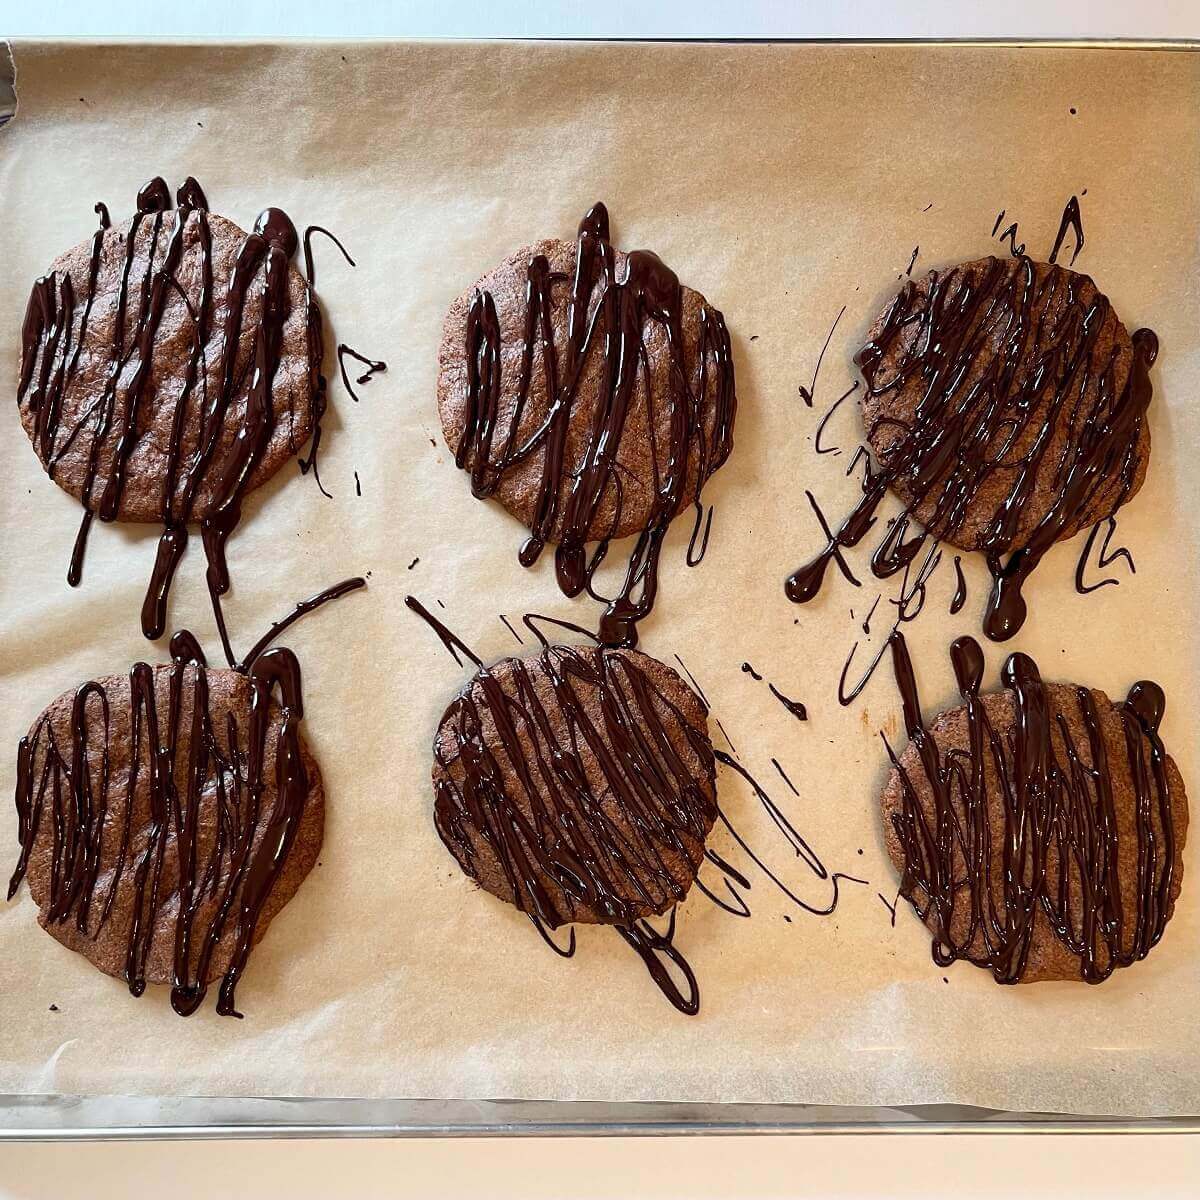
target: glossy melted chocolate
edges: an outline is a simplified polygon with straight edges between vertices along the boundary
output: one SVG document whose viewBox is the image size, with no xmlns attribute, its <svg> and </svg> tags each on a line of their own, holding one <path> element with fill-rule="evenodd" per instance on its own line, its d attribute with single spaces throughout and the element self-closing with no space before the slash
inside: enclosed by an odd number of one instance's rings
<svg viewBox="0 0 1200 1200">
<path fill-rule="evenodd" d="M 481 666 L 469 687 L 451 704 L 441 728 L 450 731 L 452 751 L 437 747 L 437 760 L 446 773 L 438 782 L 434 816 L 440 836 L 474 877 L 477 835 L 489 844 L 517 908 L 550 929 L 577 919 L 577 905 L 585 905 L 607 924 L 630 926 L 646 905 L 661 913 L 688 892 L 662 861 L 663 848 L 696 865 L 706 834 L 716 817 L 716 805 L 699 781 L 715 771 L 712 747 L 703 731 L 694 729 L 637 663 L 603 650 L 555 646 L 528 660 L 513 660 L 515 696 L 502 689 L 488 668 Z M 548 715 L 534 691 L 535 674 L 550 681 L 557 711 Z M 672 746 L 682 736 L 701 761 L 700 779 Z M 595 754 L 603 771 L 604 789 L 597 793 L 589 780 L 586 760 Z M 607 799 L 629 818 L 618 827 L 603 811 Z M 587 713 L 585 698 L 596 698 L 604 725 L 598 726 Z M 512 794 L 503 777 L 510 766 L 522 782 L 519 794 Z M 483 737 L 485 725 L 496 732 L 498 746 Z"/>
<path fill-rule="evenodd" d="M 74 695 L 69 748 L 57 745 L 47 714 L 19 744 L 16 795 L 20 855 L 8 887 L 8 900 L 16 894 L 44 821 L 53 829 L 53 853 L 46 923 L 74 920 L 78 932 L 95 937 L 110 917 L 121 881 L 132 882 L 134 901 L 123 975 L 133 996 L 145 992 L 145 965 L 160 912 L 175 905 L 175 948 L 171 1003 L 180 1016 L 192 1015 L 205 999 L 210 960 L 219 941 L 235 947 L 220 986 L 217 1012 L 241 1017 L 234 1004 L 236 985 L 246 967 L 260 915 L 287 860 L 310 792 L 298 735 L 303 713 L 300 666 L 293 652 L 269 644 L 300 617 L 366 583 L 356 576 L 301 602 L 262 637 L 236 669 L 248 677 L 252 693 L 245 737 L 232 716 L 220 729 L 210 708 L 205 656 L 191 632 L 179 631 L 170 639 L 170 675 L 168 712 L 157 712 L 154 668 L 141 661 L 130 669 L 128 776 L 119 803 L 124 820 L 109 819 L 110 797 L 121 785 L 110 777 L 110 732 L 113 716 L 109 693 L 97 682 L 84 683 Z M 135 854 L 132 821 L 136 790 L 143 768 L 148 785 L 151 822 L 144 845 Z M 192 691 L 186 757 L 180 757 L 185 688 Z M 219 895 L 220 899 L 208 928 L 197 925 L 199 905 Z M 264 823 L 261 801 L 268 779 L 274 783 L 277 798 Z M 205 829 L 217 830 L 206 858 L 200 858 Z M 106 852 L 106 838 L 120 836 L 115 862 Z M 113 862 L 100 887 L 101 863 Z M 272 728 L 277 729 L 269 762 L 267 748 Z M 277 693 L 278 712 L 270 712 Z"/>
<path fill-rule="evenodd" d="M 79 932 L 93 935 L 108 921 L 119 886 L 133 887 L 134 900 L 123 975 L 133 996 L 145 991 L 145 966 L 156 921 L 164 908 L 178 899 L 171 1004 L 181 1016 L 193 1014 L 205 998 L 210 960 L 219 941 L 234 944 L 233 958 L 220 983 L 217 1012 L 237 1016 L 234 991 L 247 963 L 259 917 L 291 847 L 310 791 L 297 732 L 303 715 L 299 664 L 292 652 L 281 647 L 263 652 L 247 670 L 252 692 L 249 726 L 240 740 L 234 721 L 218 732 L 210 711 L 204 658 L 192 635 L 182 632 L 171 637 L 170 711 L 156 712 L 154 667 L 139 662 L 130 670 L 131 769 L 121 804 L 125 815 L 119 831 L 108 816 L 111 795 L 119 785 L 110 779 L 108 745 L 111 712 L 108 693 L 93 681 L 76 691 L 69 747 L 56 745 L 47 716 L 19 744 L 16 798 L 21 854 L 7 892 L 11 900 L 25 872 L 42 823 L 52 823 L 55 844 L 46 922 L 74 921 Z M 141 771 L 148 779 L 151 820 L 145 845 L 135 855 L 130 818 Z M 179 760 L 184 689 L 191 690 L 190 756 Z M 104 837 L 120 836 L 115 866 L 101 886 L 99 882 Z M 221 901 L 207 929 L 195 924 L 200 903 L 215 894 Z M 263 827 L 261 800 L 267 778 L 274 780 L 278 795 Z M 202 825 L 218 827 L 209 854 L 201 857 L 199 845 Z M 279 722 L 273 761 L 267 761 L 268 731 Z M 178 879 L 177 888 L 160 887 L 167 858 L 166 876 Z M 216 794 L 221 797 L 221 813 L 204 812 Z M 278 692 L 279 717 L 270 716 L 271 698 Z M 94 780 L 96 749 L 102 753 L 98 782 Z"/>
</svg>

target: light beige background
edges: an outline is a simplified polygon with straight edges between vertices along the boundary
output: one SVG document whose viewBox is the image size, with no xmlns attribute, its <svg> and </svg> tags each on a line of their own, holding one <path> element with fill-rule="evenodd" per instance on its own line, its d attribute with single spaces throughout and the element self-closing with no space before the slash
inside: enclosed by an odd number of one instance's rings
<svg viewBox="0 0 1200 1200">
<path fill-rule="evenodd" d="M 221 1143 L 0 1146 L 0 1200 L 51 1200 L 86 1196 L 90 1200 L 127 1200 L 132 1184 L 153 1194 L 166 1190 L 181 1200 L 204 1200 L 214 1192 L 213 1158 L 218 1154 L 220 1187 L 267 1200 L 322 1200 L 351 1191 L 356 1200 L 485 1196 L 492 1200 L 557 1200 L 566 1193 L 581 1200 L 605 1197 L 652 1197 L 663 1200 L 887 1197 L 892 1200 L 937 1196 L 1010 1198 L 1014 1195 L 1100 1199 L 1144 1194 L 1146 1174 L 1152 1169 L 1154 1195 L 1164 1200 L 1195 1196 L 1200 1144 L 1195 1137 L 946 1136 L 853 1136 L 772 1138 L 514 1139 L 509 1140 L 232 1142 Z"/>
<path fill-rule="evenodd" d="M 268 202 L 335 229 L 361 263 L 353 272 L 321 246 L 319 279 L 334 335 L 391 365 L 354 406 L 336 388 L 322 469 L 335 501 L 288 473 L 257 497 L 231 546 L 231 630 L 242 648 L 297 598 L 354 571 L 371 570 L 371 589 L 310 620 L 287 639 L 305 662 L 309 736 L 324 766 L 331 812 L 322 863 L 257 952 L 240 993 L 247 1021 L 173 1017 L 160 994 L 135 1002 L 39 931 L 27 895 L 0 912 L 0 1090 L 780 1100 L 899 1103 L 949 1099 L 1001 1107 L 1132 1113 L 1196 1111 L 1196 912 L 1187 883 L 1179 913 L 1152 961 L 1096 990 L 1067 984 L 1001 991 L 974 969 L 934 970 L 923 930 L 906 914 L 892 931 L 875 891 L 894 892 L 872 802 L 885 772 L 877 734 L 897 709 L 886 670 L 853 709 L 838 709 L 832 687 L 873 591 L 836 584 L 805 610 L 786 604 L 781 578 L 818 544 L 800 489 L 812 486 L 832 516 L 853 497 L 845 457 L 816 460 L 810 442 L 820 411 L 853 379 L 848 355 L 919 243 L 918 268 L 986 253 L 994 215 L 1004 207 L 1035 253 L 1047 253 L 1065 198 L 1081 189 L 1088 243 L 1081 258 L 1130 324 L 1151 324 L 1161 336 L 1151 479 L 1120 525 L 1139 563 L 1135 580 L 1082 599 L 1069 586 L 1077 546 L 1054 551 L 1029 586 L 1033 617 L 1014 646 L 1034 652 L 1048 672 L 1120 693 L 1141 674 L 1160 679 L 1171 700 L 1165 730 L 1187 780 L 1197 779 L 1186 697 L 1197 692 L 1193 543 L 1196 380 L 1197 58 L 1183 54 L 978 48 L 510 46 L 18 49 L 22 108 L 0 156 L 1 387 L 15 387 L 15 329 L 31 277 L 89 231 L 94 198 L 124 216 L 146 176 L 196 174 L 215 209 L 246 224 Z M 757 876 L 751 923 L 731 920 L 697 897 L 684 907 L 678 940 L 700 974 L 705 1009 L 697 1021 L 676 1017 L 611 933 L 587 930 L 573 963 L 551 957 L 517 914 L 472 893 L 436 840 L 429 817 L 428 744 L 438 714 L 463 676 L 401 601 L 411 589 L 487 657 L 515 648 L 496 615 L 533 609 L 591 623 L 596 610 L 557 596 L 548 563 L 524 573 L 514 561 L 519 532 L 505 514 L 474 502 L 435 437 L 434 360 L 442 313 L 453 294 L 519 243 L 570 232 L 586 206 L 607 200 L 618 244 L 651 246 L 724 311 L 733 332 L 741 405 L 734 456 L 710 486 L 718 510 L 708 559 L 694 572 L 682 568 L 685 528 L 668 540 L 659 606 L 644 628 L 644 649 L 688 662 L 751 768 L 773 787 L 772 754 L 801 786 L 790 812 L 829 866 L 868 877 L 826 921 L 794 916 Z M 14 422 L 0 449 L 0 515 L 5 523 L 2 743 L 11 746 L 44 702 L 65 687 L 151 654 L 135 626 L 154 541 L 142 531 L 96 529 L 83 587 L 72 594 L 62 581 L 78 508 L 46 482 Z M 956 621 L 944 616 L 954 577 L 947 560 L 911 633 L 929 708 L 950 699 L 946 643 L 979 623 L 984 572 L 967 562 L 972 599 Z M 746 790 L 724 776 L 721 799 L 737 823 L 818 903 L 828 892 L 790 867 Z M 172 616 L 215 646 L 194 551 L 181 569 Z M 747 658 L 814 716 L 801 728 L 738 667 Z M 810 413 L 796 401 L 835 313 L 846 304 Z M 848 407 L 829 427 L 834 440 L 851 447 L 858 428 Z M 0 842 L 16 851 L 11 813 L 4 813 Z M 989 648 L 992 679 L 1005 653 Z"/>
</svg>

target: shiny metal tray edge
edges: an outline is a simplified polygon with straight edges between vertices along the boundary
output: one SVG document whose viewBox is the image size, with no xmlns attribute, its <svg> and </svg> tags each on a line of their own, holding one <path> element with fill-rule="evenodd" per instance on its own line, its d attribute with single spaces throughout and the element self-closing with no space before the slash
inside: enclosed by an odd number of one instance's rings
<svg viewBox="0 0 1200 1200">
<path fill-rule="evenodd" d="M 577 1136 L 647 1136 L 904 1133 L 915 1134 L 1029 1134 L 1200 1133 L 1200 1115 L 1140 1118 L 1018 1112 L 959 1104 L 876 1106 L 777 1104 L 285 1097 L 265 1098 L 93 1096 L 0 1094 L 0 1141 L 189 1140 L 248 1138 Z M 1114 48 L 1197 52 L 1197 40 L 1089 39 L 911 39 L 887 39 L 879 44 L 1016 45 L 1050 48 Z M 0 130 L 18 112 L 14 44 L 26 39 L 0 39 Z M 199 44 L 228 39 L 167 38 L 160 41 Z M 875 41 L 871 39 L 833 39 L 819 43 L 832 46 Z M 78 40 L 105 43 L 147 40 L 108 38 Z"/>
<path fill-rule="evenodd" d="M 890 1133 L 1200 1133 L 1200 1117 L 1117 1118 L 1047 1113 L 1020 1113 L 964 1105 L 854 1106 L 578 1101 L 386 1099 L 20 1096 L 0 1096 L 0 1140 L 71 1140 L 365 1137 L 619 1136 Z"/>
</svg>

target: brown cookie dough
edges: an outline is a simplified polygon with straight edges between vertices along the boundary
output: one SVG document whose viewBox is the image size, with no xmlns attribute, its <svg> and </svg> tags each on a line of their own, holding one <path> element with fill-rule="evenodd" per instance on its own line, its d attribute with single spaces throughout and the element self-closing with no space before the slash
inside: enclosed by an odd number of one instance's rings
<svg viewBox="0 0 1200 1200">
<path fill-rule="evenodd" d="M 324 799 L 320 770 L 298 730 L 298 669 L 293 686 L 286 675 L 295 661 L 287 650 L 272 650 L 255 661 L 248 674 L 178 659 L 174 666 L 135 667 L 129 675 L 103 677 L 59 697 L 37 718 L 19 750 L 17 801 L 22 854 L 10 887 L 10 898 L 24 874 L 44 929 L 106 973 L 126 980 L 135 996 L 148 984 L 173 984 L 172 1003 L 183 1016 L 200 1006 L 207 985 L 225 975 L 217 1011 L 233 1014 L 233 987 L 248 954 L 315 864 L 323 837 Z M 150 755 L 147 698 L 152 695 L 160 754 L 157 766 Z M 267 713 L 260 744 L 253 708 Z M 271 866 L 278 846 L 286 845 L 277 873 Z M 177 977 L 176 966 L 186 960 L 186 980 Z M 181 904 L 193 915 L 180 921 Z M 208 943 L 216 922 L 220 937 Z M 255 771 L 262 790 L 255 797 Z"/>
<path fill-rule="evenodd" d="M 885 845 L 902 878 L 901 889 L 934 934 L 934 956 L 941 966 L 958 957 L 990 969 L 1000 983 L 1063 980 L 1100 982 L 1117 966 L 1128 966 L 1151 950 L 1171 916 L 1181 887 L 1189 809 L 1182 777 L 1156 737 L 1162 696 L 1154 684 L 1136 684 L 1125 704 L 1113 703 L 1102 691 L 1041 681 L 1031 659 L 1015 654 L 1006 667 L 1005 690 L 979 695 L 968 683 L 963 696 L 977 708 L 974 738 L 966 704 L 942 713 L 919 729 L 896 761 L 881 797 Z M 921 742 L 933 746 L 940 768 L 932 777 L 921 755 Z M 1139 853 L 1149 846 L 1145 875 L 1139 876 Z M 935 799 L 934 777 L 943 791 L 940 805 Z M 1043 759 L 1037 748 L 1044 739 L 1050 750 Z M 907 698 L 919 715 L 915 688 Z M 1064 913 L 1069 934 L 1058 931 Z M 962 661 L 971 675 L 969 648 Z"/>
<path fill-rule="evenodd" d="M 704 841 L 716 818 L 715 767 L 704 702 L 668 667 L 638 652 L 603 648 L 552 646 L 536 657 L 506 659 L 480 670 L 444 713 L 434 743 L 435 820 L 440 836 L 466 874 L 549 929 L 571 921 L 628 926 L 650 914 L 662 914 L 684 898 L 703 859 Z"/>
<path fill-rule="evenodd" d="M 989 257 L 912 279 L 875 321 L 859 358 L 866 385 L 861 404 L 868 440 L 884 470 L 896 467 L 888 482 L 918 520 L 944 541 L 965 549 L 1012 549 L 1024 545 L 1063 494 L 1064 472 L 1082 423 L 1099 420 L 1127 385 L 1135 353 L 1130 335 L 1090 277 L 1061 267 L 1022 258 Z M 1150 453 L 1150 425 L 1140 420 L 1132 445 L 1118 448 L 1080 502 L 1052 534 L 1052 540 L 1065 540 L 1108 516 L 1137 492 L 1144 480 Z M 935 399 L 947 398 L 949 411 L 968 413 L 966 435 L 940 467 L 926 454 L 914 463 L 909 452 L 913 431 L 921 428 L 919 410 L 932 391 Z M 1016 493 L 1026 461 L 1034 464 L 1034 479 L 1012 511 L 1012 523 L 999 538 L 992 526 Z M 938 419 L 925 442 L 947 435 L 947 422 Z"/>
<path fill-rule="evenodd" d="M 98 511 L 106 493 L 116 501 L 107 519 L 136 522 L 203 519 L 219 500 L 218 483 L 232 457 L 238 432 L 245 423 L 258 335 L 263 326 L 265 257 L 249 278 L 240 318 L 231 309 L 229 282 L 248 234 L 228 219 L 197 208 L 185 209 L 181 255 L 170 273 L 157 330 L 144 348 L 140 336 L 149 332 L 154 285 L 180 214 L 169 209 L 141 213 L 62 254 L 35 287 L 28 310 L 19 402 L 20 418 L 48 475 L 86 507 Z M 286 313 L 278 338 L 278 363 L 269 385 L 270 430 L 244 490 L 261 485 L 297 454 L 312 433 L 315 421 L 305 283 L 294 267 L 286 269 Z M 221 394 L 226 330 L 233 348 L 228 405 L 216 419 L 205 416 Z M 135 406 L 133 437 L 119 486 L 110 490 L 121 442 Z M 189 478 L 200 447 L 216 432 L 206 467 Z M 170 509 L 165 495 L 172 472 Z M 177 466 L 171 467 L 173 439 Z"/>
</svg>

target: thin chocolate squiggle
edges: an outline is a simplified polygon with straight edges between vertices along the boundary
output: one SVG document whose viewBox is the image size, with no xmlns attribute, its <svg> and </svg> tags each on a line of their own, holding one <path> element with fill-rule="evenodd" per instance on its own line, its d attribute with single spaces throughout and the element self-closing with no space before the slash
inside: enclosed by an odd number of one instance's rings
<svg viewBox="0 0 1200 1200">
<path fill-rule="evenodd" d="M 372 360 L 342 342 L 337 348 L 337 357 L 340 375 L 344 386 L 354 402 L 359 402 L 359 398 L 352 385 L 346 366 L 346 357 L 353 358 L 366 367 L 366 371 L 358 376 L 356 381 L 360 386 L 366 384 L 378 373 L 387 372 L 387 363 L 382 360 Z"/>
<path fill-rule="evenodd" d="M 1099 547 L 1096 564 L 1099 570 L 1103 570 L 1119 561 L 1124 560 L 1131 575 L 1136 573 L 1136 567 L 1131 551 L 1126 547 L 1122 546 L 1110 551 L 1111 540 L 1116 532 L 1117 524 L 1115 516 L 1109 516 L 1095 524 L 1090 531 L 1078 559 L 1075 574 L 1075 590 L 1083 596 L 1106 586 L 1117 586 L 1121 580 L 1112 576 L 1107 576 L 1092 584 L 1085 583 L 1084 574 L 1102 527 L 1104 531 Z"/>
<path fill-rule="evenodd" d="M 711 509 L 699 553 L 695 550 L 704 517 L 700 494 L 705 481 L 730 455 L 736 403 L 729 337 L 721 312 L 705 307 L 700 316 L 697 383 L 693 386 L 694 368 L 685 361 L 681 286 L 675 274 L 654 254 L 642 250 L 628 254 L 625 279 L 616 279 L 606 206 L 597 203 L 579 226 L 576 263 L 567 312 L 566 342 L 560 353 L 555 344 L 551 291 L 566 278 L 551 272 L 546 256 L 536 254 L 528 264 L 526 312 L 515 404 L 507 429 L 496 428 L 502 392 L 501 331 L 492 294 L 477 291 L 469 308 L 464 351 L 467 366 L 466 421 L 454 453 L 458 467 L 469 468 L 475 496 L 494 495 L 506 473 L 536 452 L 544 455 L 535 513 L 518 559 L 527 568 L 537 560 L 562 517 L 555 555 L 557 583 L 568 597 L 584 591 L 607 605 L 598 630 L 602 643 L 632 648 L 637 642 L 636 623 L 647 615 L 656 599 L 658 555 L 668 526 L 684 505 L 684 491 L 694 462 L 696 521 L 688 556 L 689 566 L 699 561 L 711 522 Z M 615 497 L 614 530 L 623 505 L 616 460 L 640 376 L 648 380 L 650 410 L 667 410 L 670 430 L 667 446 L 648 445 L 654 473 L 654 502 L 631 555 L 624 583 L 615 598 L 604 598 L 593 590 L 593 575 L 607 553 L 610 535 L 596 532 L 597 516 L 607 496 Z M 567 436 L 583 370 L 592 354 L 602 355 L 604 388 L 578 470 L 566 459 Z M 641 368 L 645 355 L 643 331 L 648 321 L 659 324 L 667 334 L 671 361 L 667 394 L 661 395 Z M 518 440 L 529 396 L 536 354 L 541 358 L 549 400 L 548 412 L 535 430 Z M 704 429 L 708 391 L 714 394 L 711 435 Z M 600 297 L 591 320 L 587 315 L 595 293 Z M 589 559 L 586 543 L 598 542 Z"/>
<path fill-rule="evenodd" d="M 983 631 L 995 641 L 1012 637 L 1025 620 L 1024 582 L 1056 540 L 1069 533 L 1098 496 L 1111 489 L 1114 510 L 1132 492 L 1140 458 L 1138 450 L 1152 393 L 1149 370 L 1157 355 L 1157 338 L 1148 328 L 1135 331 L 1129 376 L 1119 391 L 1115 385 L 1116 350 L 1102 360 L 1096 342 L 1110 315 L 1109 303 L 1099 292 L 1085 302 L 1081 293 L 1083 277 L 1057 267 L 1040 267 L 1022 254 L 1015 264 L 989 258 L 978 280 L 959 268 L 930 275 L 927 297 L 907 283 L 886 312 L 879 333 L 857 356 L 870 397 L 880 397 L 919 380 L 923 396 L 909 425 L 880 417 L 899 432 L 877 469 L 867 463 L 861 500 L 835 533 L 825 527 L 828 540 L 820 555 L 788 577 L 785 593 L 799 604 L 817 595 L 831 561 L 853 580 L 840 552 L 857 544 L 874 525 L 875 512 L 890 486 L 901 481 L 911 497 L 871 557 L 874 575 L 885 579 L 912 561 L 925 537 L 950 538 L 962 527 L 971 503 L 998 469 L 1016 467 L 1008 493 L 981 537 L 993 583 Z M 1020 520 L 1043 466 L 1050 468 L 1056 490 L 1036 528 L 1022 533 Z M 911 514 L 927 500 L 935 505 L 926 529 L 907 537 Z M 973 365 L 994 339 L 1002 345 L 980 376 Z M 1056 428 L 1067 430 L 1064 448 L 1053 463 L 1047 457 Z M 1006 452 L 1029 437 L 1030 443 L 1019 462 L 1005 461 Z M 891 373 L 883 372 L 889 355 L 900 343 L 907 347 Z M 1035 369 L 1017 370 L 1026 357 Z M 1094 380 L 1094 400 L 1085 399 Z M 1052 323 L 1047 314 L 1059 306 Z"/>
<path fill-rule="evenodd" d="M 999 983 L 1018 983 L 1024 975 L 1038 917 L 1080 962 L 1080 976 L 1089 983 L 1100 983 L 1114 971 L 1143 958 L 1162 936 L 1172 900 L 1176 844 L 1167 756 L 1157 731 L 1166 705 L 1161 688 L 1149 681 L 1135 682 L 1119 712 L 1124 731 L 1125 766 L 1133 786 L 1136 887 L 1133 910 L 1125 911 L 1113 767 L 1093 692 L 1074 688 L 1074 701 L 1087 738 L 1086 747 L 1076 745 L 1066 721 L 1048 696 L 1035 663 L 1025 654 L 1010 655 L 1001 676 L 1012 695 L 1016 725 L 1010 738 L 996 731 L 980 693 L 985 661 L 978 643 L 967 636 L 953 642 L 951 657 L 966 712 L 969 747 L 944 752 L 924 724 L 912 665 L 902 633 L 895 631 L 889 644 L 907 733 L 917 752 L 932 801 L 924 805 L 906 768 L 887 747 L 901 784 L 902 804 L 891 820 L 905 857 L 900 891 L 934 927 L 933 958 L 940 967 L 960 958 L 990 969 Z M 997 788 L 1003 800 L 1003 828 L 993 828 L 988 795 Z"/>
</svg>

